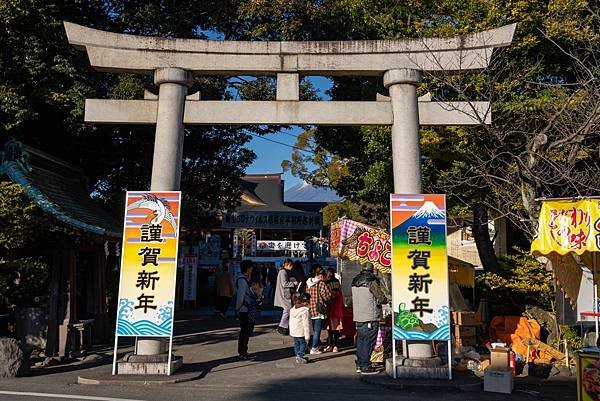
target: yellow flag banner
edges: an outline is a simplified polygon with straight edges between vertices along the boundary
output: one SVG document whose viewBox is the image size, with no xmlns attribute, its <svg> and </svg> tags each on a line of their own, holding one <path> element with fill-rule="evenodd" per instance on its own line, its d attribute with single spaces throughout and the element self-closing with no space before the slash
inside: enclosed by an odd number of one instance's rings
<svg viewBox="0 0 600 401">
<path fill-rule="evenodd" d="M 581 255 L 588 252 L 600 252 L 600 199 L 583 199 L 579 200 L 553 200 L 543 201 L 538 222 L 538 232 L 532 243 L 531 248 L 532 253 L 547 254 L 554 252 L 563 255 L 570 253 Z"/>
</svg>

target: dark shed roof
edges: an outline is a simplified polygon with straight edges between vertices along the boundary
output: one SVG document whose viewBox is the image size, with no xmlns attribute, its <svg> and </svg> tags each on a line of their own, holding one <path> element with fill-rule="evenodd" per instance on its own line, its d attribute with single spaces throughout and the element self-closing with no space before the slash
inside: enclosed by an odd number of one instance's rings
<svg viewBox="0 0 600 401">
<path fill-rule="evenodd" d="M 28 196 L 43 210 L 67 225 L 95 234 L 117 238 L 121 236 L 120 224 L 90 197 L 86 180 L 81 169 L 36 149 L 24 145 L 17 141 L 11 140 L 5 144 L 5 150 L 1 155 L 0 171 L 14 182 L 23 186 Z"/>
</svg>

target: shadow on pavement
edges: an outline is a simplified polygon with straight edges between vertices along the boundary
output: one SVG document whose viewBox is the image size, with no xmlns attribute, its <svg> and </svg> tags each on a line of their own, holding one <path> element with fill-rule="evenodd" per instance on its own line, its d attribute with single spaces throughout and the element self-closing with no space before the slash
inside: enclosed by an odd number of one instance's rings
<svg viewBox="0 0 600 401">
<path fill-rule="evenodd" d="M 216 369 L 225 365 L 233 365 L 218 370 L 218 371 L 222 371 L 247 368 L 252 365 L 257 365 L 261 363 L 277 361 L 290 358 L 290 354 L 291 352 L 289 347 L 279 348 L 253 353 L 252 354 L 255 358 L 254 360 L 240 361 L 237 356 L 218 359 L 196 363 L 188 363 L 183 365 L 180 371 L 187 372 L 202 372 L 199 379 L 203 378 L 212 371 L 216 371 Z"/>
</svg>

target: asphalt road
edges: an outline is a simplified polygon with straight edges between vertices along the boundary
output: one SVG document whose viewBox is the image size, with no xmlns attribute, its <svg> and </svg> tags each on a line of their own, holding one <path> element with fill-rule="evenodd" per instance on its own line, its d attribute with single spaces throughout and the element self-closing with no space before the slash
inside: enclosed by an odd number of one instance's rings
<svg viewBox="0 0 600 401">
<path fill-rule="evenodd" d="M 483 401 L 509 400 L 537 400 L 537 394 L 529 394 L 522 392 L 517 392 L 510 395 L 487 393 L 460 393 L 388 390 L 370 385 L 345 386 L 341 388 L 335 385 L 324 387 L 320 384 L 315 387 L 310 383 L 300 381 L 288 385 L 268 384 L 252 388 L 233 384 L 226 387 L 203 385 L 179 385 L 154 387 L 108 387 L 102 386 L 60 385 L 44 382 L 28 383 L 26 387 L 19 385 L 0 385 L 0 400 L 11 400 L 52 401 L 73 399 L 78 400 L 117 401 L 143 401 L 166 400 L 188 401 L 195 400 L 233 401 L 243 400 L 252 401 L 281 400 L 308 400 L 321 401 L 344 400 L 352 401 L 413 400 Z"/>
<path fill-rule="evenodd" d="M 337 401 L 433 400 L 462 401 L 498 401 L 502 400 L 527 401 L 539 400 L 550 401 L 573 401 L 576 397 L 573 387 L 559 385 L 551 388 L 546 385 L 518 388 L 512 395 L 480 392 L 469 393 L 422 387 L 417 390 L 402 390 L 364 382 L 354 371 L 354 348 L 349 344 L 336 354 L 328 353 L 311 357 L 312 363 L 298 367 L 293 364 L 292 339 L 274 333 L 272 319 L 266 319 L 257 326 L 256 331 L 250 342 L 250 352 L 257 357 L 255 361 L 238 361 L 237 356 L 237 323 L 232 319 L 219 319 L 199 317 L 180 318 L 175 326 L 174 352 L 184 357 L 184 370 L 200 373 L 200 378 L 189 382 L 159 386 L 109 385 L 77 385 L 78 377 L 110 379 L 111 347 L 96 351 L 102 357 L 100 365 L 93 366 L 81 364 L 61 365 L 34 371 L 32 376 L 0 380 L 0 400 L 31 401 L 89 400 L 98 401 L 154 401 L 163 400 L 186 401 L 190 400 L 215 401 Z M 120 354 L 132 349 L 123 347 Z"/>
</svg>

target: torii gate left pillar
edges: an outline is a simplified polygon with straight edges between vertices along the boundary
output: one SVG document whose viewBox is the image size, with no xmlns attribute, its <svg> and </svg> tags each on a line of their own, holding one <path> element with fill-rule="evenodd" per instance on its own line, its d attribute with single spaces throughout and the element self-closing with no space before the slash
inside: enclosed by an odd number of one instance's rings
<svg viewBox="0 0 600 401">
<path fill-rule="evenodd" d="M 184 127 L 183 120 L 186 95 L 193 82 L 192 74 L 188 71 L 178 68 L 159 68 L 154 71 L 154 83 L 159 87 L 158 103 L 151 183 L 151 191 L 168 191 L 180 189 L 182 158 L 184 139 Z"/>
<path fill-rule="evenodd" d="M 390 70 L 385 73 L 383 78 L 384 84 L 389 90 L 393 113 L 392 136 L 392 145 L 394 192 L 398 194 L 420 194 L 422 190 L 420 150 L 419 141 L 419 115 L 418 102 L 416 90 L 421 81 L 421 72 L 414 69 L 400 69 L 398 70 Z"/>
<path fill-rule="evenodd" d="M 182 158 L 184 139 L 184 128 L 183 119 L 186 95 L 193 82 L 193 77 L 190 72 L 179 68 L 159 68 L 154 71 L 154 82 L 159 88 L 158 102 L 151 182 L 151 191 L 171 191 L 180 189 Z M 136 349 L 136 355 L 159 355 L 165 352 L 166 340 L 158 338 L 141 338 L 137 340 Z"/>
</svg>

